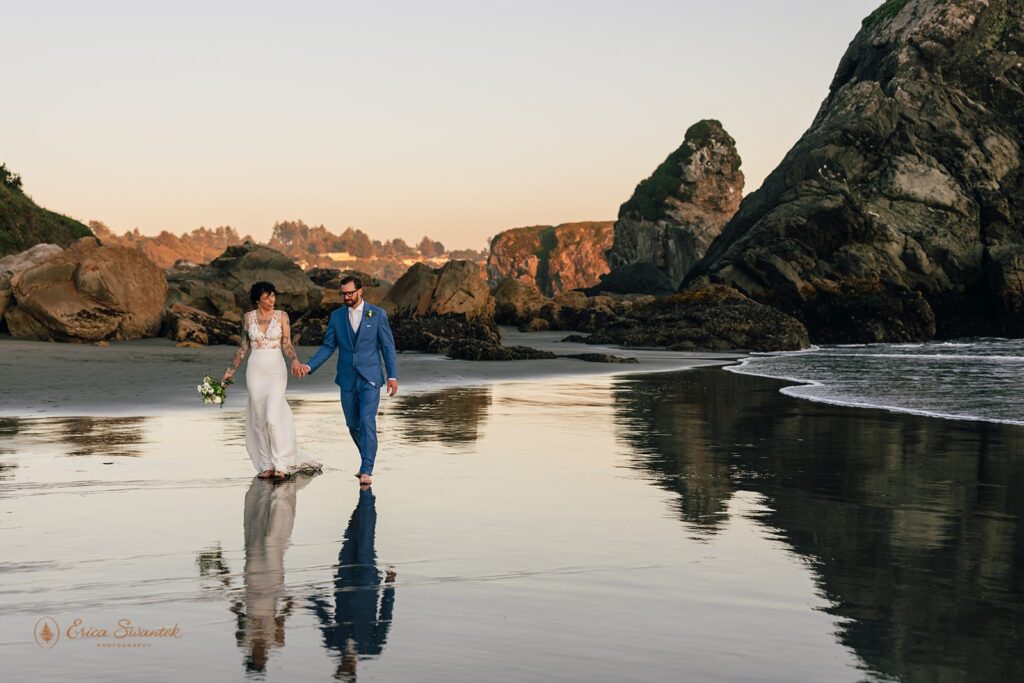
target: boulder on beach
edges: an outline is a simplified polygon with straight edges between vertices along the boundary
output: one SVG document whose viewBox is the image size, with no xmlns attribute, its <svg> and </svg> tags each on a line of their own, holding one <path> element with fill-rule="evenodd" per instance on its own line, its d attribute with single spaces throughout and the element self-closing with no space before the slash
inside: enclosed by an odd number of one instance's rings
<svg viewBox="0 0 1024 683">
<path fill-rule="evenodd" d="M 322 313 L 326 316 L 338 308 L 345 305 L 343 297 L 339 294 L 340 282 L 344 277 L 351 276 L 358 277 L 363 286 L 363 297 L 367 302 L 380 306 L 391 287 L 392 283 L 357 270 L 333 268 L 323 268 L 317 267 L 306 271 L 307 276 L 318 286 L 323 289 L 323 296 L 320 307 Z"/>
<path fill-rule="evenodd" d="M 582 341 L 593 344 L 612 344 L 636 347 L 667 347 L 673 350 L 741 350 L 762 351 L 797 350 L 810 346 L 807 331 L 801 323 L 771 307 L 757 303 L 733 289 L 718 285 L 695 286 L 681 293 L 657 299 L 635 309 L 619 320 L 600 327 L 588 337 L 572 336 L 566 341 Z"/>
<path fill-rule="evenodd" d="M 52 244 L 38 244 L 22 252 L 0 258 L 0 320 L 2 320 L 13 299 L 13 293 L 11 285 L 12 278 L 19 273 L 46 260 L 63 251 L 62 247 Z"/>
<path fill-rule="evenodd" d="M 92 342 L 109 339 L 135 339 L 155 336 L 159 332 L 167 287 L 164 272 L 141 253 L 119 247 L 104 247 L 94 238 L 83 238 L 70 247 L 16 274 L 11 280 L 13 303 L 6 312 L 5 319 L 11 336 L 39 340 Z"/>
<path fill-rule="evenodd" d="M 500 361 L 554 359 L 558 356 L 551 352 L 543 351 L 529 347 L 518 345 L 508 347 L 474 339 L 459 339 L 452 342 L 447 351 L 447 355 L 454 359 L 480 361 Z"/>
<path fill-rule="evenodd" d="M 492 319 L 494 311 L 494 299 L 485 279 L 480 265 L 470 261 L 456 260 L 447 263 L 439 268 L 433 268 L 423 263 L 415 263 L 391 288 L 380 304 L 392 318 L 443 315 L 462 315 L 468 319 L 479 318 Z"/>
<path fill-rule="evenodd" d="M 179 303 L 217 317 L 229 312 L 239 314 L 253 308 L 249 298 L 249 288 L 257 281 L 271 282 L 277 291 L 277 307 L 294 314 L 306 313 L 319 307 L 322 299 L 322 291 L 288 256 L 267 247 L 247 242 L 243 244 L 229 247 L 207 266 L 174 268 L 169 271 L 167 277 L 169 287 L 167 305 Z"/>
<path fill-rule="evenodd" d="M 186 342 L 204 345 L 215 344 L 239 344 L 242 325 L 241 320 L 234 316 L 218 317 L 180 303 L 170 304 L 165 313 L 165 324 L 166 336 L 178 342 Z"/>
<path fill-rule="evenodd" d="M 512 325 L 520 325 L 535 318 L 540 309 L 548 300 L 534 284 L 516 279 L 505 279 L 497 288 L 494 293 L 495 305 L 494 319 L 497 324 Z"/>
<path fill-rule="evenodd" d="M 459 313 L 439 316 L 409 317 L 398 317 L 390 321 L 397 350 L 402 351 L 422 351 L 431 353 L 446 354 L 454 342 L 460 340 L 470 340 L 492 345 L 501 345 L 500 332 L 491 320 L 480 318 L 468 319 Z"/>
</svg>

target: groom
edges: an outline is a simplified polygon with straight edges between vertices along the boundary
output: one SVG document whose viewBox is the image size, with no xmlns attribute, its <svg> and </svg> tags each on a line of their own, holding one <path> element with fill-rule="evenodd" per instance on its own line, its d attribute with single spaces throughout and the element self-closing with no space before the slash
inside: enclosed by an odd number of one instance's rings
<svg viewBox="0 0 1024 683">
<path fill-rule="evenodd" d="M 362 282 L 358 277 L 347 276 L 340 281 L 340 292 L 346 306 L 335 310 L 331 315 L 323 344 L 309 362 L 299 368 L 299 375 L 306 375 L 316 371 L 338 349 L 339 353 L 335 382 L 340 388 L 341 403 L 347 426 L 360 454 L 361 464 L 358 476 L 361 484 L 370 484 L 378 443 L 376 427 L 376 420 L 381 388 L 386 381 L 380 365 L 382 355 L 387 373 L 386 385 L 389 396 L 394 396 L 398 390 L 396 352 L 392 333 L 384 310 L 364 301 L 362 297 Z"/>
</svg>

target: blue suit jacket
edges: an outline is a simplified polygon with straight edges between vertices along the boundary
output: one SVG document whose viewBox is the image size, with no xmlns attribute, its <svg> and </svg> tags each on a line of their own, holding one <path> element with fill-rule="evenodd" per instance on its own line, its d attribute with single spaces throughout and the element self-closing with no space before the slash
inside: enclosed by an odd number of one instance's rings
<svg viewBox="0 0 1024 683">
<path fill-rule="evenodd" d="M 308 362 L 311 372 L 315 372 L 337 349 L 339 353 L 335 381 L 343 390 L 350 391 L 355 387 L 357 374 L 373 385 L 379 387 L 383 386 L 386 377 L 398 379 L 396 353 L 393 335 L 385 311 L 364 301 L 363 317 L 357 331 L 353 332 L 348 318 L 349 311 L 348 307 L 339 308 L 331 314 L 323 345 Z M 382 372 L 381 355 L 388 375 Z"/>
</svg>

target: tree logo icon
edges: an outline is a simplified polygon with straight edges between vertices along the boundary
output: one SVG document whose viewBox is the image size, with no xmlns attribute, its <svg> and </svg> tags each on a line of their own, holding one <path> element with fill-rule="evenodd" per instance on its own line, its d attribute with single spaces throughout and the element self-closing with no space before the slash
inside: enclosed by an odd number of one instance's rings
<svg viewBox="0 0 1024 683">
<path fill-rule="evenodd" d="M 60 629 L 57 623 L 53 618 L 47 616 L 39 619 L 36 624 L 34 631 L 35 640 L 39 646 L 45 649 L 50 649 L 56 645 L 60 637 Z"/>
</svg>

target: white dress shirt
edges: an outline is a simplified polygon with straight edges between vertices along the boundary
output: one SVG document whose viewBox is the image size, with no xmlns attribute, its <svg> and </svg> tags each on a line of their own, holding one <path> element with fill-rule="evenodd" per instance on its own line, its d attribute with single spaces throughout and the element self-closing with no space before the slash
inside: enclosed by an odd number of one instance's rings
<svg viewBox="0 0 1024 683">
<path fill-rule="evenodd" d="M 353 333 L 357 332 L 363 315 L 364 301 L 361 301 L 357 306 L 349 308 L 348 313 L 349 320 Z"/>
</svg>

